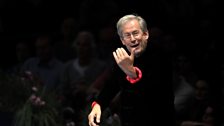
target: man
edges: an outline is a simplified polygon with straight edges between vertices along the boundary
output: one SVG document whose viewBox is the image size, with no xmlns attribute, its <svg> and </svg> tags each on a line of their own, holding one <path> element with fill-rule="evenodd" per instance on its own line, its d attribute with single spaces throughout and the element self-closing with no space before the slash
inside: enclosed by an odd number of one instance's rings
<svg viewBox="0 0 224 126">
<path fill-rule="evenodd" d="M 112 72 L 109 78 L 105 83 L 105 85 L 98 96 L 92 104 L 92 109 L 88 116 L 90 126 L 98 126 L 101 120 L 101 114 L 110 103 L 110 102 L 114 97 L 120 90 L 120 97 L 121 107 L 119 112 L 122 124 L 122 126 L 157 126 L 174 125 L 174 107 L 173 102 L 172 79 L 172 72 L 170 59 L 169 54 L 159 49 L 155 49 L 148 43 L 149 33 L 146 22 L 143 18 L 137 15 L 126 15 L 117 22 L 117 28 L 118 34 L 122 43 L 126 48 L 128 52 L 122 47 L 118 48 L 113 52 L 113 56 L 116 62 L 114 67 L 112 68 Z"/>
<path fill-rule="evenodd" d="M 59 78 L 64 66 L 64 64 L 59 60 L 55 57 L 52 45 L 53 43 L 52 37 L 48 35 L 38 35 L 35 41 L 35 52 L 36 56 L 35 57 L 31 57 L 25 61 L 21 69 L 21 72 L 24 72 L 29 71 L 35 76 L 43 83 L 45 89 L 49 91 L 56 91 L 59 85 Z"/>
</svg>

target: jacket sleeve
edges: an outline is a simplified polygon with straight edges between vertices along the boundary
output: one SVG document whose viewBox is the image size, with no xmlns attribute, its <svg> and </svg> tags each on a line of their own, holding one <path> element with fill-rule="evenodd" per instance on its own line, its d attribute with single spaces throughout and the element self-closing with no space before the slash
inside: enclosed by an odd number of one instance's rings
<svg viewBox="0 0 224 126">
<path fill-rule="evenodd" d="M 109 107 L 110 104 L 113 99 L 117 94 L 120 90 L 120 84 L 119 86 L 120 81 L 120 77 L 121 78 L 119 74 L 121 73 L 116 65 L 115 65 L 113 66 L 112 66 L 109 76 L 104 82 L 104 86 L 96 97 L 97 98 L 93 99 L 92 104 L 94 101 L 97 102 L 101 107 L 101 111 L 104 111 L 105 109 L 105 108 Z"/>
</svg>

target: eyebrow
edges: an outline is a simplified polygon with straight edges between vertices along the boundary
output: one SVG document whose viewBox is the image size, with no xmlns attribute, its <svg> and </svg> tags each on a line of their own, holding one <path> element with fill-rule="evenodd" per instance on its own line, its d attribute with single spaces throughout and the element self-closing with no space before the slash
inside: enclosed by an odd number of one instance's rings
<svg viewBox="0 0 224 126">
<path fill-rule="evenodd" d="M 137 32 L 141 32 L 139 30 L 135 30 L 131 32 L 123 33 L 127 35 L 128 34 L 132 34 Z"/>
</svg>

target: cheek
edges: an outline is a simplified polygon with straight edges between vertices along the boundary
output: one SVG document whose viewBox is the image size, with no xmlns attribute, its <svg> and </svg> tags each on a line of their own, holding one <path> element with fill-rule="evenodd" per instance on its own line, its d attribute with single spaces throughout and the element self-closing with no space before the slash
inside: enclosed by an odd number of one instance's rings
<svg viewBox="0 0 224 126">
<path fill-rule="evenodd" d="M 121 37 L 120 39 L 123 45 L 126 45 L 125 39 L 124 41 Z"/>
<path fill-rule="evenodd" d="M 146 47 L 147 43 L 147 41 L 142 41 L 141 46 L 142 48 Z"/>
<path fill-rule="evenodd" d="M 127 43 L 129 42 L 124 41 L 121 43 L 126 46 L 130 45 Z"/>
</svg>

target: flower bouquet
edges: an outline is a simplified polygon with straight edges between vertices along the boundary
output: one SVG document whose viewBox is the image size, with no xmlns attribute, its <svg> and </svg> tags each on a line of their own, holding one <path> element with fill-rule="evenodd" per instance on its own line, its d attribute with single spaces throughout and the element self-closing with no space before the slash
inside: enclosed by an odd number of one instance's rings
<svg viewBox="0 0 224 126">
<path fill-rule="evenodd" d="M 40 81 L 29 72 L 26 72 L 24 77 L 22 79 L 23 84 L 27 86 L 27 88 L 28 88 L 26 93 L 28 93 L 27 97 L 23 104 L 17 109 L 15 113 L 15 117 L 13 122 L 14 126 L 61 126 L 61 120 L 58 113 L 59 103 L 56 96 L 55 92 L 51 91 L 53 92 L 46 91 L 44 87 Z"/>
</svg>

